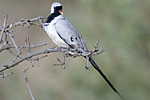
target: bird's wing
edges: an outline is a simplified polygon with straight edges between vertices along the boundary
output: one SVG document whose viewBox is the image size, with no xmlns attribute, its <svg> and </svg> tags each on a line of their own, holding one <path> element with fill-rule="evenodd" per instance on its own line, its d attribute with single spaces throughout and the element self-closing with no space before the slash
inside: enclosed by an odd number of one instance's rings
<svg viewBox="0 0 150 100">
<path fill-rule="evenodd" d="M 57 33 L 62 40 L 72 48 L 77 48 L 75 49 L 81 48 L 85 50 L 87 50 L 87 48 L 86 44 L 81 35 L 77 30 L 71 23 L 68 19 L 63 16 L 63 18 L 59 19 L 55 25 L 55 28 Z"/>
</svg>

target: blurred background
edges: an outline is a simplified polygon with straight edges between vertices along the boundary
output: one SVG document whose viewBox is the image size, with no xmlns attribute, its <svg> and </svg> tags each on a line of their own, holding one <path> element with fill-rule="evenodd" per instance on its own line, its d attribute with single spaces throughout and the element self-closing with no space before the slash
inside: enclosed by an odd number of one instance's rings
<svg viewBox="0 0 150 100">
<path fill-rule="evenodd" d="M 126 100 L 150 100 L 150 38 L 150 0 L 56 0 L 61 3 L 62 3 L 64 16 L 68 18 L 82 35 L 86 42 L 88 46 L 89 50 L 92 50 L 94 45 L 98 39 L 100 42 L 99 47 L 108 50 L 100 55 L 93 56 L 94 59 L 112 83 L 122 95 Z M 55 67 L 52 65 L 59 62 L 55 59 L 57 58 L 63 59 L 60 53 L 52 53 L 46 58 L 39 60 L 40 68 L 36 62 L 34 67 L 27 61 L 23 62 L 15 67 L 5 71 L 6 74 L 10 72 L 14 72 L 14 74 L 10 76 L 5 79 L 0 78 L 0 100 L 31 100 L 25 80 L 22 71 L 27 68 L 30 68 L 27 72 L 28 79 L 33 93 L 36 99 L 45 100 L 122 100 L 112 90 L 104 80 L 95 69 L 91 67 L 89 71 L 85 71 L 86 60 L 84 58 L 80 57 L 74 59 L 72 58 L 67 58 L 66 63 L 66 69 L 64 70 L 59 67 Z M 8 15 L 8 24 L 20 21 L 23 18 L 34 18 L 40 16 L 49 16 L 50 11 L 50 7 L 54 0 L 0 0 L 0 26 L 3 26 L 4 15 Z M 49 45 L 32 50 L 33 53 L 38 50 L 42 50 L 46 48 L 50 48 L 57 45 L 53 43 L 44 30 L 41 31 L 40 27 L 36 26 L 31 26 L 30 28 L 26 28 L 16 27 L 16 31 L 11 34 L 13 34 L 18 45 L 24 45 L 24 39 L 29 35 L 31 44 L 37 44 L 47 42 Z M 0 55 L 0 65 L 1 67 L 6 64 L 8 64 L 15 59 L 8 51 L 3 51 Z"/>
</svg>

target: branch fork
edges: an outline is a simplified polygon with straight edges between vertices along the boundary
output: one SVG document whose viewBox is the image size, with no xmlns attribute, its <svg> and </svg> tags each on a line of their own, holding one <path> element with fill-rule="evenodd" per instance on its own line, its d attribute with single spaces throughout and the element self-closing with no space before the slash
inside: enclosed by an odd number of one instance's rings
<svg viewBox="0 0 150 100">
<path fill-rule="evenodd" d="M 61 63 L 60 59 L 57 58 L 57 59 L 59 63 L 60 64 L 55 64 L 52 66 L 61 66 L 61 68 L 65 69 L 66 68 L 65 65 L 65 56 L 66 58 L 69 57 L 73 57 L 73 58 L 81 56 L 85 57 L 87 60 L 87 65 L 85 67 L 86 70 L 90 68 L 91 64 L 90 66 L 89 57 L 89 56 L 93 55 L 97 55 L 104 52 L 105 51 L 107 50 L 105 49 L 99 49 L 98 44 L 99 44 L 99 40 L 98 39 L 95 45 L 94 44 L 94 49 L 91 51 L 89 51 L 87 52 L 82 49 L 78 49 L 78 50 L 71 49 L 61 48 L 61 50 L 60 50 L 62 53 L 63 57 L 63 61 Z"/>
<path fill-rule="evenodd" d="M 17 45 L 14 39 L 14 38 L 11 33 L 12 32 L 14 32 L 10 30 L 14 28 L 17 26 L 26 27 L 30 27 L 32 25 L 40 26 L 44 28 L 45 23 L 43 23 L 43 19 L 46 17 L 41 17 L 41 16 L 31 19 L 30 18 L 26 19 L 22 19 L 18 22 L 7 25 L 7 21 L 8 15 L 4 16 L 4 22 L 3 27 L 0 27 L 1 34 L 0 39 L 0 52 L 5 51 L 3 50 L 8 50 L 10 53 L 16 57 L 14 61 L 13 60 L 10 64 L 4 65 L 1 69 L 0 67 L 0 72 L 4 72 L 3 71 L 12 67 L 14 67 L 25 60 L 30 61 L 33 67 L 35 63 L 36 60 L 38 62 L 38 66 L 39 64 L 38 60 L 47 57 L 47 55 L 45 55 L 40 57 L 32 58 L 38 55 L 48 53 L 57 52 L 59 51 L 55 48 L 50 48 L 43 50 L 35 52 L 32 53 L 31 49 L 42 46 L 46 45 L 48 43 L 43 43 L 35 45 L 31 45 L 29 38 L 28 36 L 25 40 L 25 45 Z M 89 69 L 90 65 L 89 60 L 89 56 L 93 55 L 97 55 L 107 50 L 103 49 L 99 49 L 98 47 L 99 41 L 97 41 L 95 45 L 93 50 L 91 51 L 87 51 L 87 52 L 81 49 L 76 50 L 70 49 L 66 49 L 62 48 L 60 51 L 62 52 L 63 58 L 61 62 L 60 59 L 57 58 L 57 62 L 58 60 L 59 64 L 54 64 L 54 66 L 61 66 L 62 69 L 64 69 L 66 68 L 65 63 L 65 58 L 69 57 L 73 57 L 73 58 L 81 56 L 85 57 L 87 60 L 87 65 L 84 67 L 87 69 Z M 24 56 L 22 54 L 22 50 L 20 49 L 26 49 L 28 53 Z M 15 48 L 17 52 L 17 54 L 12 51 L 11 48 Z M 8 36 L 11 40 L 11 42 L 7 40 Z M 36 22 L 38 21 L 39 23 Z M 5 33 L 5 38 L 4 36 Z M 84 41 L 83 42 L 84 44 Z"/>
</svg>

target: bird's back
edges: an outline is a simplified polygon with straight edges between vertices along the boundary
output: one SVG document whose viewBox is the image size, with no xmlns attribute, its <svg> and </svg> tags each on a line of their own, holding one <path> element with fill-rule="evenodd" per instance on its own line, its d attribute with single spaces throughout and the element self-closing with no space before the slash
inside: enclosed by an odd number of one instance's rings
<svg viewBox="0 0 150 100">
<path fill-rule="evenodd" d="M 85 50 L 83 51 L 88 51 L 86 44 L 81 35 L 70 21 L 62 15 L 60 15 L 60 19 L 58 19 L 57 23 L 55 25 L 57 34 L 59 34 L 60 38 L 62 38 L 67 44 L 73 48 L 78 49 L 80 48 L 81 50 L 81 48 Z"/>
</svg>

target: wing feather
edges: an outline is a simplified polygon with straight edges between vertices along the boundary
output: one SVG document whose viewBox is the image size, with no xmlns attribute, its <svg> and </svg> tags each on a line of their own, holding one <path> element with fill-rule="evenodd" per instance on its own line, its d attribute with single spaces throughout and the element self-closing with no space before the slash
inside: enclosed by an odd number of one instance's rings
<svg viewBox="0 0 150 100">
<path fill-rule="evenodd" d="M 87 47 L 86 44 L 81 35 L 77 30 L 71 23 L 68 19 L 64 17 L 64 18 L 59 19 L 55 25 L 56 31 L 57 33 L 64 42 L 68 44 L 71 48 L 77 48 L 75 49 L 81 48 L 87 51 Z"/>
</svg>

